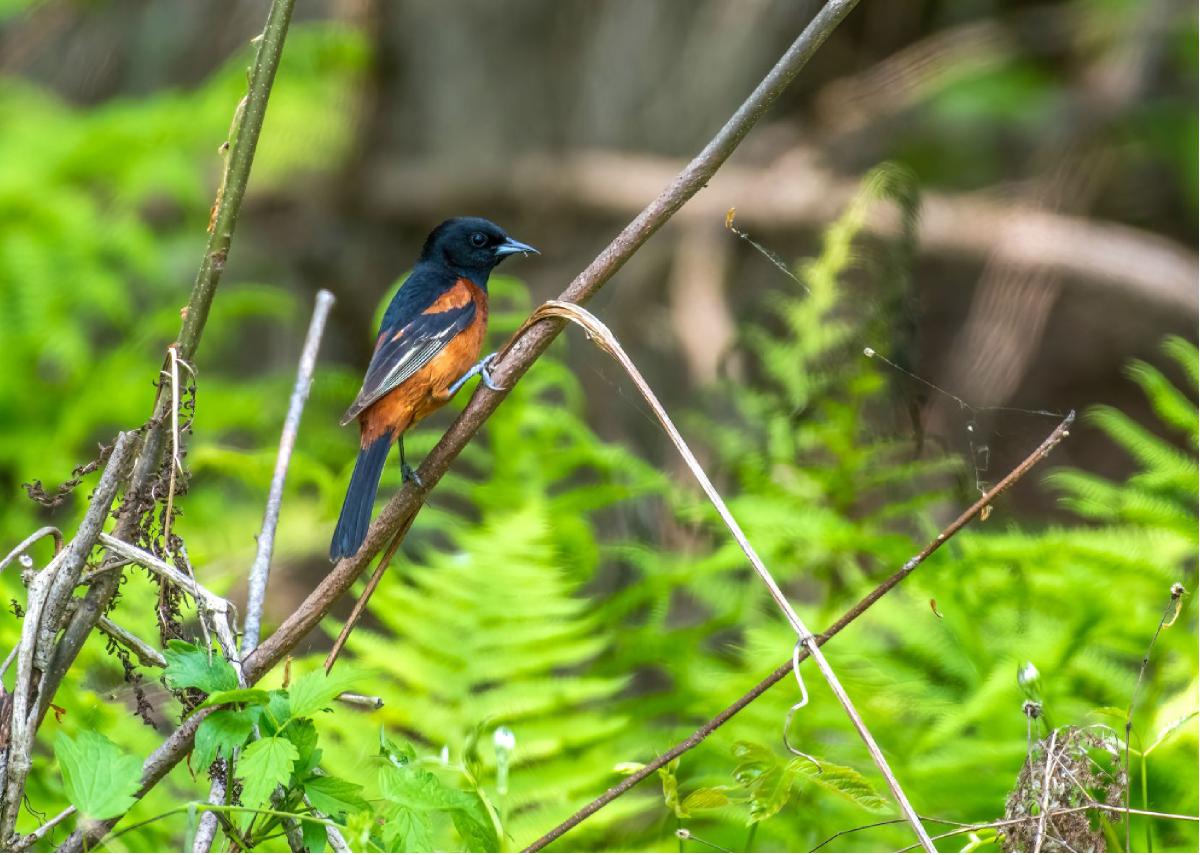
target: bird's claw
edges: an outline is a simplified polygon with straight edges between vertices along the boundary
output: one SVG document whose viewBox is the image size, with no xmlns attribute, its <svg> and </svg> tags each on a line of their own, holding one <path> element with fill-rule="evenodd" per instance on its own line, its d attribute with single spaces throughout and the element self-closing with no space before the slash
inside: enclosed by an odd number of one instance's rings
<svg viewBox="0 0 1200 855">
<path fill-rule="evenodd" d="M 405 483 L 411 480 L 413 482 L 419 487 L 425 487 L 421 479 L 415 470 L 408 463 L 402 463 L 402 483 Z"/>
<path fill-rule="evenodd" d="M 489 370 L 489 366 L 495 358 L 497 354 L 493 352 L 480 361 L 480 373 L 483 384 L 489 389 L 493 391 L 500 392 L 507 391 L 507 387 L 503 387 L 495 383 Z"/>
</svg>

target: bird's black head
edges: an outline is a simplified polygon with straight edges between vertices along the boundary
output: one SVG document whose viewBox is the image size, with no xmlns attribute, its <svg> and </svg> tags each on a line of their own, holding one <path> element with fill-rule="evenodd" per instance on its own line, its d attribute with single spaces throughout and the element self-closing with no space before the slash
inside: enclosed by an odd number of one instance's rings
<svg viewBox="0 0 1200 855">
<path fill-rule="evenodd" d="M 443 264 L 457 274 L 466 276 L 481 287 L 486 287 L 488 277 L 492 269 L 506 257 L 518 253 L 538 253 L 533 247 L 510 238 L 500 227 L 488 220 L 476 217 L 462 217 L 446 220 L 434 229 L 427 239 L 421 254 L 421 260 Z"/>
</svg>

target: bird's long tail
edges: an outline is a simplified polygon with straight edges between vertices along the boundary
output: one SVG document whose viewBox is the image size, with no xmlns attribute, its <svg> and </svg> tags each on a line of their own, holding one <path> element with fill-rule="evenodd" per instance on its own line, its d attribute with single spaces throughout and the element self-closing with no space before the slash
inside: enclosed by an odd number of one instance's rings
<svg viewBox="0 0 1200 855">
<path fill-rule="evenodd" d="M 330 547 L 330 558 L 334 561 L 354 555 L 365 540 L 383 468 L 387 458 L 392 439 L 390 432 L 385 433 L 360 450 Z"/>
</svg>

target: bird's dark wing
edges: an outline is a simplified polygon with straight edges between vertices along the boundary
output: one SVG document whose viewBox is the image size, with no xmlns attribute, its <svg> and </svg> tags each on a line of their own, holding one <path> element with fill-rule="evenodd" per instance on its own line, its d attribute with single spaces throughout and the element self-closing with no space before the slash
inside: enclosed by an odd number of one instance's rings
<svg viewBox="0 0 1200 855">
<path fill-rule="evenodd" d="M 471 325 L 476 313 L 474 301 L 468 301 L 463 305 L 439 312 L 418 315 L 397 331 L 384 330 L 369 366 L 360 392 L 341 420 L 342 425 L 348 424 L 365 409 L 412 376 L 427 364 L 457 335 Z"/>
</svg>

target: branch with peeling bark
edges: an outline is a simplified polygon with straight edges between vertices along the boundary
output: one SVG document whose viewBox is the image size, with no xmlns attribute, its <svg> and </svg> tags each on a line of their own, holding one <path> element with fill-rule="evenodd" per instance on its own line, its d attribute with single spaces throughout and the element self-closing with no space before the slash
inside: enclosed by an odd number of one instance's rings
<svg viewBox="0 0 1200 855">
<path fill-rule="evenodd" d="M 172 460 L 178 459 L 178 366 L 194 358 L 230 248 L 295 0 L 273 0 L 255 55 L 246 96 L 237 107 L 227 143 L 222 148 L 227 163 L 212 214 L 208 238 L 189 301 L 181 312 L 183 320 L 178 340 L 168 348 L 167 375 L 173 379 L 169 393 L 161 383 L 150 420 L 140 432 L 120 435 L 76 537 L 40 572 L 30 576 L 27 612 L 17 653 L 17 676 L 11 704 L 5 704 L 12 735 L 0 761 L 0 843 L 11 843 L 24 792 L 35 735 L 57 689 L 91 633 L 99 626 L 121 583 L 119 569 L 128 558 L 168 577 L 193 594 L 207 594 L 185 573 L 133 545 L 143 517 L 157 505 L 152 492 L 169 434 L 172 439 Z M 237 657 L 226 601 L 207 595 L 202 599 L 211 614 L 225 616 L 223 642 L 232 657 Z M 83 578 L 83 566 L 99 542 L 105 538 L 105 548 L 124 557 Z M 120 488 L 124 488 L 123 512 L 112 536 L 101 533 Z M 71 598 L 80 582 L 88 583 L 88 593 L 79 601 Z M 120 630 L 108 621 L 102 630 Z M 58 635 L 65 617 L 66 628 Z"/>
</svg>

